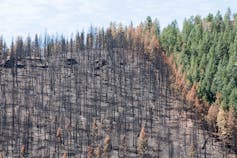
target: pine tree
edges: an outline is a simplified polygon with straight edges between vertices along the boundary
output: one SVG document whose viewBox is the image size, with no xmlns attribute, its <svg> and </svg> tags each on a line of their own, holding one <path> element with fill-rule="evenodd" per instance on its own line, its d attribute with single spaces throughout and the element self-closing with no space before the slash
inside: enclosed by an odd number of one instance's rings
<svg viewBox="0 0 237 158">
<path fill-rule="evenodd" d="M 236 108 L 237 108 L 237 90 L 236 86 L 233 90 L 232 88 L 232 91 L 229 97 L 229 105 L 231 105 Z"/>
<path fill-rule="evenodd" d="M 217 105 L 213 104 L 214 105 L 211 105 L 208 111 L 207 118 L 206 117 L 208 125 L 210 129 L 210 130 L 215 131 L 216 129 L 217 115 L 219 110 Z"/>
<path fill-rule="evenodd" d="M 227 137 L 228 130 L 227 127 L 227 117 L 228 117 L 226 112 L 222 106 L 221 108 L 220 106 L 219 111 L 217 115 L 217 119 L 218 133 L 220 134 L 221 138 L 226 139 Z"/>
<path fill-rule="evenodd" d="M 137 145 L 137 149 L 140 157 L 144 157 L 146 153 L 146 151 L 148 147 L 148 140 L 147 136 L 145 132 L 145 128 L 143 127 L 142 127 L 138 138 Z"/>
</svg>

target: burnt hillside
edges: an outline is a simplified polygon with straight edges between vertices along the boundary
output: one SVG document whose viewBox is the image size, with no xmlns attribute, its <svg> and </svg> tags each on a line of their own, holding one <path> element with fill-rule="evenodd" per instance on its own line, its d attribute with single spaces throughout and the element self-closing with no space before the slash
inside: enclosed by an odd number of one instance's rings
<svg viewBox="0 0 237 158">
<path fill-rule="evenodd" d="M 24 68 L 18 68 L 15 63 L 12 67 L 1 67 L 0 84 L 1 82 L 0 101 L 1 108 L 0 115 L 0 151 L 6 157 L 40 157 L 60 157 L 64 156 L 71 157 L 139 157 L 175 157 L 227 157 L 228 152 L 217 139 L 209 136 L 207 131 L 202 130 L 199 122 L 193 112 L 187 111 L 187 105 L 180 94 L 171 88 L 172 81 L 168 79 L 170 75 L 169 67 L 163 61 L 163 56 L 159 53 L 151 60 L 147 55 L 141 52 L 119 48 L 110 50 L 92 49 L 71 53 L 61 53 L 55 54 L 46 59 L 29 58 L 24 60 Z"/>
</svg>

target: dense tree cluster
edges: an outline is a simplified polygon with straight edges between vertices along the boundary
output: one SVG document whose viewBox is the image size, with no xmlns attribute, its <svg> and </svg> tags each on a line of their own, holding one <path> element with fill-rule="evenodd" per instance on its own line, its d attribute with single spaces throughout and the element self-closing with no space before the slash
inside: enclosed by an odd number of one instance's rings
<svg viewBox="0 0 237 158">
<path fill-rule="evenodd" d="M 175 68 L 180 80 L 184 79 L 188 82 L 179 81 L 181 82 L 177 82 L 181 84 L 185 83 L 184 88 L 189 89 L 189 100 L 193 99 L 196 103 L 200 101 L 206 102 L 211 105 L 207 115 L 207 121 L 212 129 L 215 125 L 216 122 L 221 135 L 230 135 L 232 132 L 235 125 L 235 114 L 232 110 L 237 108 L 237 32 L 237 15 L 234 13 L 233 17 L 229 8 L 223 17 L 219 11 L 215 14 L 217 15 L 210 14 L 206 17 L 202 18 L 199 16 L 192 17 L 184 20 L 182 31 L 179 30 L 176 20 L 173 22 L 164 29 L 161 35 L 161 42 L 162 48 L 168 56 L 172 57 L 172 63 Z M 195 94 L 198 99 L 195 100 Z"/>
<path fill-rule="evenodd" d="M 206 18 L 202 18 L 199 16 L 192 17 L 184 21 L 182 31 L 179 30 L 175 21 L 171 23 L 168 27 L 163 30 L 161 38 L 162 47 L 168 54 L 172 53 L 176 58 L 176 64 L 181 65 L 182 67 L 182 71 L 187 77 L 190 86 L 196 85 L 198 96 L 204 100 L 208 101 L 210 103 L 214 103 L 216 99 L 216 94 L 221 93 L 221 105 L 225 108 L 232 106 L 237 107 L 237 77 L 236 73 L 237 67 L 237 24 L 237 18 L 236 13 L 232 18 L 230 10 L 228 10 L 223 17 L 218 11 L 216 15 L 209 14 Z"/>
</svg>

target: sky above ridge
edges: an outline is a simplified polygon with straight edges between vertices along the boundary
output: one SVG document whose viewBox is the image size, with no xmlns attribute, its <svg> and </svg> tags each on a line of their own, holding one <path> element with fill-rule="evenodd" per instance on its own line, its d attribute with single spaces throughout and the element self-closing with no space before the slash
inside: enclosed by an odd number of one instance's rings
<svg viewBox="0 0 237 158">
<path fill-rule="evenodd" d="M 233 13 L 237 13 L 237 4 L 236 0 L 174 0 L 106 0 L 0 0 L 0 33 L 7 41 L 19 35 L 24 37 L 28 35 L 34 35 L 35 33 L 44 34 L 44 32 L 51 34 L 62 34 L 69 36 L 77 31 L 81 31 L 83 28 L 86 32 L 90 25 L 101 27 L 102 26 L 107 27 L 111 21 L 121 22 L 126 25 L 132 21 L 135 26 L 146 19 L 147 15 L 158 19 L 162 29 L 175 19 L 178 21 L 179 26 L 182 26 L 183 18 L 188 18 L 193 15 L 197 15 L 205 16 L 209 13 L 213 13 L 215 15 L 219 9 L 223 15 L 229 7 Z"/>
</svg>

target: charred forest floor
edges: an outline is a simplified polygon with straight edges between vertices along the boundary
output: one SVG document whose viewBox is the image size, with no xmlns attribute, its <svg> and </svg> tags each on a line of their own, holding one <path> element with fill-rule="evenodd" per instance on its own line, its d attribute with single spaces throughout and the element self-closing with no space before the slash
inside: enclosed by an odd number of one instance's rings
<svg viewBox="0 0 237 158">
<path fill-rule="evenodd" d="M 161 55 L 157 54 L 154 60 L 149 60 L 145 54 L 135 51 L 119 49 L 108 50 L 88 50 L 72 53 L 59 53 L 43 59 L 33 58 L 22 59 L 13 64 L 1 64 L 0 73 L 0 151 L 5 157 L 14 158 L 22 156 L 32 158 L 57 158 L 66 155 L 70 158 L 95 157 L 99 148 L 103 151 L 105 145 L 104 140 L 107 135 L 111 138 L 110 147 L 101 157 L 123 157 L 127 158 L 138 157 L 137 142 L 141 128 L 144 127 L 148 140 L 148 146 L 143 157 L 166 158 L 187 158 L 191 157 L 206 158 L 225 158 L 236 157 L 221 141 L 210 135 L 208 131 L 203 129 L 193 110 L 188 110 L 191 106 L 186 103 L 181 94 L 171 86 L 172 82 L 170 78 L 171 72 L 169 66 L 164 63 Z M 21 149 L 24 144 L 26 150 L 22 153 Z M 60 137 L 57 137 L 58 130 L 61 130 Z"/>
</svg>

